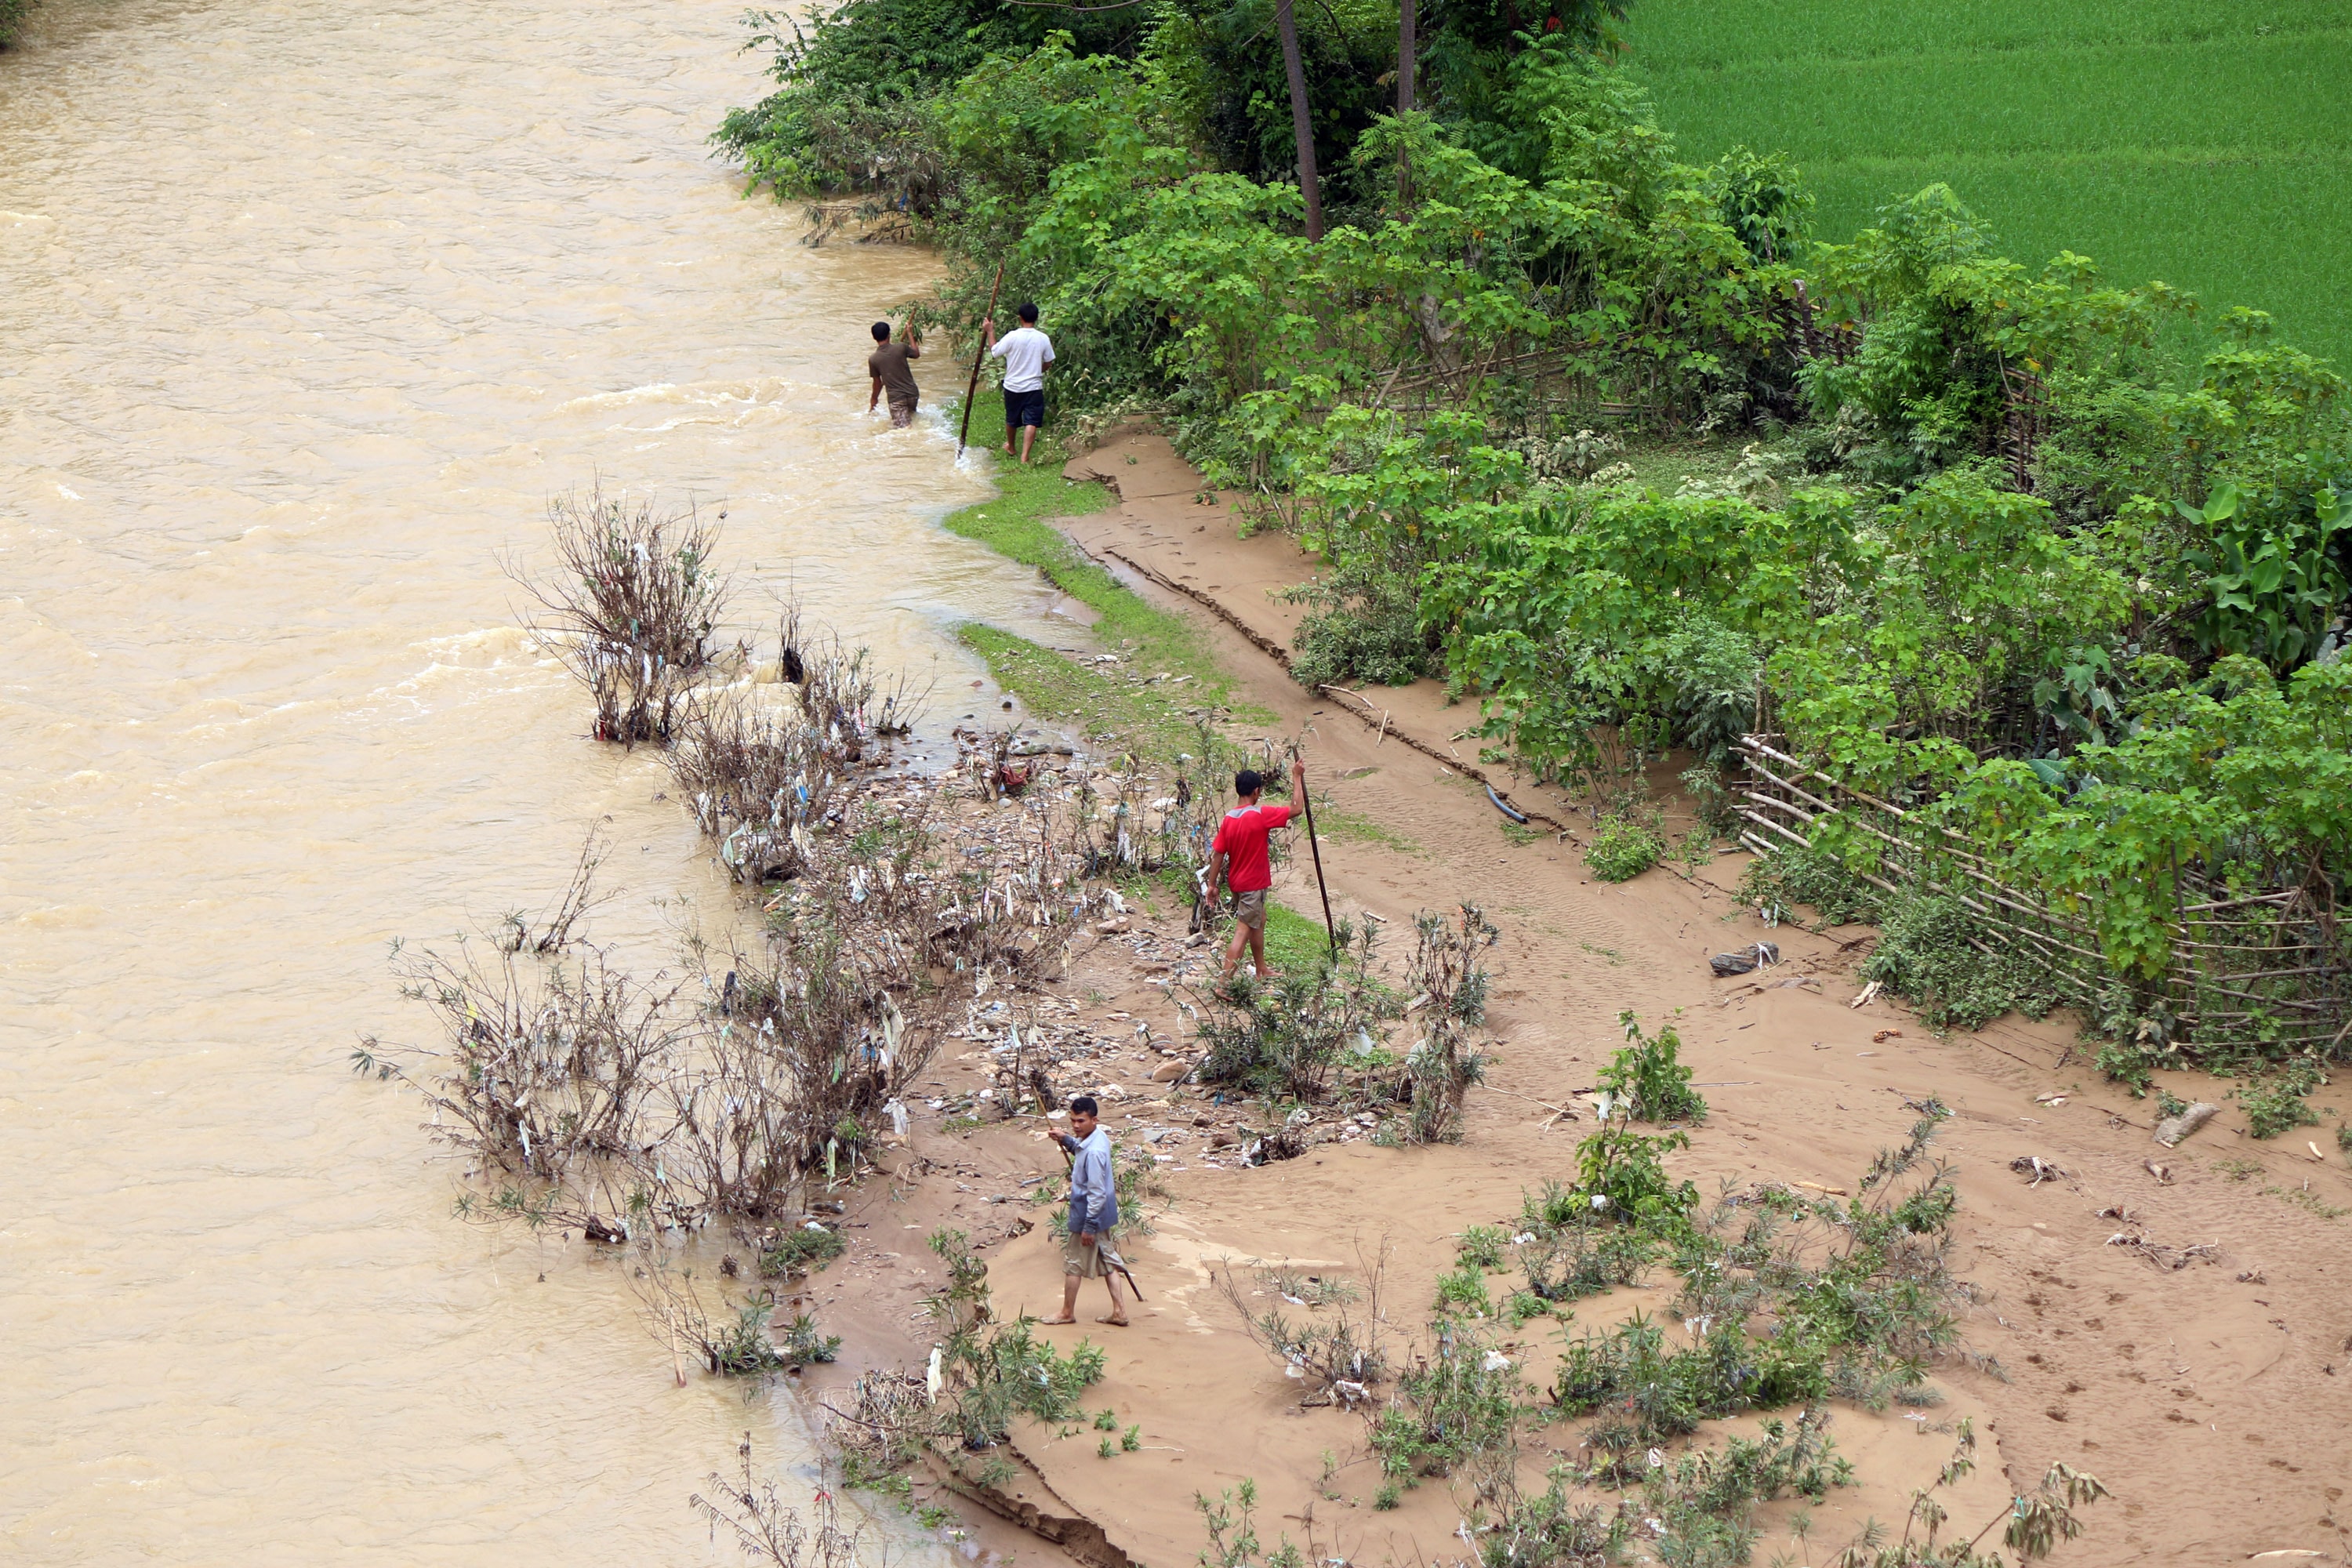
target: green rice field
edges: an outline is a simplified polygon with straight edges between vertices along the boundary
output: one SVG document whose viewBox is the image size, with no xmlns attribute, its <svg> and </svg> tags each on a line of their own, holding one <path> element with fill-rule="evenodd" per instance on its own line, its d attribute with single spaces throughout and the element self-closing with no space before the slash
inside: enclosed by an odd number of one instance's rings
<svg viewBox="0 0 2352 1568">
<path fill-rule="evenodd" d="M 1941 180 L 1992 227 L 2004 253 L 2032 266 L 2065 249 L 2087 255 L 2116 283 L 2158 279 L 2195 294 L 2209 310 L 2243 304 L 2273 312 L 2285 339 L 2352 370 L 2352 0 L 1818 0 L 1795 7 L 1747 0 L 1638 0 L 1626 25 L 1633 60 L 1686 160 L 1703 162 L 1737 144 L 1791 154 L 1817 198 L 1816 234 L 1839 239 L 1867 225 L 1880 205 Z"/>
</svg>

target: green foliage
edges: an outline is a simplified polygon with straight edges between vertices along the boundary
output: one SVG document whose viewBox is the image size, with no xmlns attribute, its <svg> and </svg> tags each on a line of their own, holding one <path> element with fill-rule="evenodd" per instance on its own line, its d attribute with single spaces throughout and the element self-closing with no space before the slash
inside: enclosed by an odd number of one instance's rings
<svg viewBox="0 0 2352 1568">
<path fill-rule="evenodd" d="M 1867 224 L 1884 203 L 1936 179 L 1952 182 L 2020 257 L 2046 257 L 2066 247 L 2109 259 L 2122 277 L 2161 278 L 2210 300 L 2270 302 L 2315 351 L 2352 363 L 2352 331 L 2321 258 L 2347 250 L 2352 160 L 2340 141 L 2314 142 L 2307 105 L 2346 69 L 2342 12 L 2328 0 L 2291 0 L 2265 10 L 2258 26 L 2235 25 L 2199 0 L 2098 0 L 2059 6 L 1996 0 L 1938 15 L 1936 27 L 1868 0 L 1834 0 L 1792 11 L 1727 0 L 1637 8 L 1628 22 L 1629 68 L 1655 98 L 1661 120 L 1694 160 L 1741 144 L 1783 150 L 1804 170 L 1821 232 L 1842 236 Z M 2226 247 L 2211 243 L 2221 225 L 2240 237 Z"/>
<path fill-rule="evenodd" d="M 2050 890 L 2060 908 L 2090 916 L 2108 962 L 2123 974 L 2156 975 L 2169 960 L 2172 923 L 2180 914 L 2176 868 L 2201 864 L 2248 877 L 2268 864 L 2298 878 L 2304 866 L 2343 864 L 2352 845 L 2352 662 L 2306 664 L 2282 688 L 2252 658 L 2217 660 L 2206 680 L 2147 691 L 2133 703 L 2134 732 L 2112 743 L 2084 747 L 2062 790 L 2022 763 L 1989 763 L 1960 790 L 1955 804 L 1963 820 L 1995 847 L 2011 874 Z"/>
<path fill-rule="evenodd" d="M 1793 919 L 1798 907 L 1811 908 L 1821 927 L 1878 920 L 1883 910 L 1881 892 L 1849 869 L 1838 857 L 1822 849 L 1785 846 L 1748 862 L 1738 891 L 1741 902 L 1758 910 L 1769 924 Z"/>
<path fill-rule="evenodd" d="M 1489 1297 L 1480 1265 L 1465 1258 L 1455 1270 L 1439 1277 L 1433 1310 L 1441 1314 L 1457 1314 L 1475 1318 L 1495 1316 L 1495 1307 Z"/>
<path fill-rule="evenodd" d="M 1704 1121 L 1707 1109 L 1703 1098 L 1690 1088 L 1692 1071 L 1679 1062 L 1679 1033 L 1670 1025 L 1661 1027 L 1654 1037 L 1643 1035 L 1637 1016 L 1630 1010 L 1622 1010 L 1618 1018 L 1628 1042 L 1598 1074 L 1598 1086 L 1613 1107 L 1622 1105 L 1632 1119 L 1656 1123 Z"/>
<path fill-rule="evenodd" d="M 1391 572 L 1337 581 L 1318 577 L 1289 595 L 1317 607 L 1301 624 L 1295 639 L 1291 670 L 1294 679 L 1312 690 L 1327 684 L 1404 686 L 1434 671 L 1435 651 L 1420 623 L 1419 601 L 1410 577 Z"/>
<path fill-rule="evenodd" d="M 2038 1019 L 2063 999 L 2046 970 L 2011 949 L 1985 940 L 1983 921 L 1953 895 L 1912 895 L 1888 901 L 1880 940 L 1863 967 L 1863 976 L 1911 1001 L 1932 1028 L 1974 1029 L 2013 1009 Z"/>
<path fill-rule="evenodd" d="M 1486 1270 L 1499 1270 L 1505 1264 L 1505 1249 L 1509 1243 L 1509 1236 L 1498 1226 L 1474 1226 L 1465 1230 L 1457 1241 L 1456 1251 L 1458 1261 Z"/>
<path fill-rule="evenodd" d="M 836 1231 L 819 1226 L 805 1226 L 782 1231 L 761 1250 L 759 1270 L 762 1277 L 770 1279 L 807 1272 L 842 1255 L 846 1249 L 846 1243 Z"/>
<path fill-rule="evenodd" d="M 1640 1450 L 1695 1430 L 1700 1422 L 1743 1411 L 1845 1396 L 1878 1408 L 1891 1397 L 1923 1402 L 1925 1367 L 1956 1338 L 1955 1304 L 1961 1291 L 1945 1264 L 1956 1195 L 1948 1168 L 1931 1164 L 1917 1177 L 1937 1118 L 1916 1124 L 1906 1143 L 1876 1158 L 1850 1203 L 1808 1202 L 1784 1188 L 1727 1196 L 1704 1215 L 1651 1221 L 1649 1228 L 1672 1247 L 1685 1289 L 1675 1308 L 1692 1335 L 1687 1344 L 1671 1344 L 1664 1325 L 1640 1313 L 1611 1331 L 1590 1331 L 1568 1344 L 1552 1393 L 1569 1414 L 1601 1414 L 1591 1440 L 1627 1476 Z"/>
<path fill-rule="evenodd" d="M 1386 1479 L 1409 1485 L 1419 1477 L 1468 1472 L 1475 1482 L 1488 1484 L 1507 1479 L 1517 1454 L 1517 1437 L 1524 1381 L 1513 1363 L 1495 1350 L 1492 1341 L 1466 1326 L 1442 1324 L 1434 1349 L 1400 1379 L 1398 1395 L 1376 1418 L 1369 1440 Z"/>
<path fill-rule="evenodd" d="M 1548 1472 L 1544 1491 L 1516 1499 L 1502 1510 L 1493 1531 L 1483 1537 L 1479 1546 L 1481 1568 L 1555 1568 L 1623 1561 L 1635 1525 L 1633 1516 L 1625 1509 L 1605 1509 L 1594 1503 L 1577 1504 L 1570 1490 L 1580 1478 L 1570 1466 L 1555 1464 Z"/>
<path fill-rule="evenodd" d="M 1664 838 L 1652 823 L 1633 815 L 1612 814 L 1595 823 L 1582 857 L 1598 879 L 1612 883 L 1630 880 L 1654 867 L 1663 858 L 1666 847 Z"/>
<path fill-rule="evenodd" d="M 1254 1527 L 1257 1493 L 1254 1479 L 1244 1479 L 1237 1489 L 1225 1489 L 1214 1504 L 1196 1491 L 1193 1500 L 1210 1537 L 1210 1546 L 1198 1556 L 1199 1568 L 1302 1568 L 1303 1557 L 1285 1534 L 1278 1548 L 1264 1552 Z"/>
<path fill-rule="evenodd" d="M 1342 927 L 1340 955 L 1333 962 L 1326 947 L 1322 963 L 1290 966 L 1267 982 L 1257 982 L 1244 970 L 1223 993 L 1212 993 L 1198 1022 L 1198 1037 L 1208 1048 L 1198 1073 L 1202 1081 L 1232 1085 L 1246 1092 L 1306 1101 L 1325 1097 L 1343 1065 L 1375 1055 L 1391 1022 L 1402 1014 L 1402 1000 L 1375 976 L 1370 968 L 1373 937 L 1370 928 Z"/>
<path fill-rule="evenodd" d="M 2319 1079 L 2315 1070 L 2300 1073 L 2284 1073 L 2256 1084 L 2248 1084 L 2236 1090 L 2236 1097 L 2248 1118 L 2250 1134 L 2258 1139 L 2268 1139 L 2298 1128 L 2316 1125 L 2319 1119 L 2304 1099 Z"/>
<path fill-rule="evenodd" d="M 1580 1142 L 1577 1152 L 1577 1188 L 1603 1216 L 1649 1222 L 1684 1213 L 1697 1202 L 1696 1188 L 1689 1183 L 1671 1184 L 1663 1166 L 1664 1154 L 1688 1147 L 1688 1133 L 1680 1131 L 1656 1136 L 1632 1132 L 1625 1117 L 1614 1117 Z"/>
<path fill-rule="evenodd" d="M 1024 1315 L 1008 1324 L 991 1322 L 984 1263 L 974 1255 L 966 1233 L 945 1228 L 932 1232 L 928 1244 L 946 1267 L 946 1287 L 926 1300 L 926 1310 L 945 1334 L 940 1345 L 942 1373 L 955 1392 L 943 1426 L 969 1450 L 982 1450 L 1006 1438 L 1014 1421 L 1024 1415 L 1043 1423 L 1076 1426 L 1091 1420 L 1079 1397 L 1105 1374 L 1105 1352 L 1084 1339 L 1066 1356 L 1034 1335 L 1035 1320 Z"/>
<path fill-rule="evenodd" d="M 1836 1455 L 1825 1411 L 1808 1407 L 1792 1426 L 1779 1420 L 1765 1421 L 1755 1438 L 1729 1437 L 1720 1449 L 1703 1449 L 1678 1457 L 1671 1465 L 1654 1468 L 1643 1479 L 1643 1510 L 1665 1526 L 1658 1545 L 1659 1560 L 1670 1568 L 1728 1568 L 1747 1563 L 1756 1536 L 1755 1513 L 1759 1505 L 1789 1495 L 1819 1500 L 1832 1488 L 1854 1485 L 1852 1464 Z"/>
<path fill-rule="evenodd" d="M 736 1321 L 708 1344 L 711 1371 L 724 1374 L 749 1375 L 834 1361 L 841 1342 L 838 1336 L 823 1336 L 812 1314 L 796 1313 L 781 1341 L 771 1338 L 770 1322 L 776 1307 L 772 1300 L 753 1300 L 740 1306 Z"/>
<path fill-rule="evenodd" d="M 5 48 L 14 42 L 21 30 L 26 17 L 37 0 L 0 0 L 0 48 Z"/>
</svg>

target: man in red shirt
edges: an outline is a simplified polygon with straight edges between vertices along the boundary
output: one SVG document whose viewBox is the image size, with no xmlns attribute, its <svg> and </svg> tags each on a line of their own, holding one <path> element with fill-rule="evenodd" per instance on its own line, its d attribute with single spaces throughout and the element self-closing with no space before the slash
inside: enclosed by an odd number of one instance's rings
<svg viewBox="0 0 2352 1568">
<path fill-rule="evenodd" d="M 1258 804 L 1264 780 L 1255 770 L 1243 770 L 1236 775 L 1237 807 L 1225 815 L 1212 842 L 1211 891 L 1222 879 L 1233 891 L 1236 928 L 1227 953 L 1221 983 L 1231 980 L 1247 946 L 1255 973 L 1262 981 L 1268 974 L 1264 948 L 1267 893 L 1272 884 L 1267 839 L 1270 830 L 1286 826 L 1293 814 L 1288 806 Z M 1295 798 L 1304 798 L 1303 760 L 1294 756 L 1291 769 Z"/>
</svg>

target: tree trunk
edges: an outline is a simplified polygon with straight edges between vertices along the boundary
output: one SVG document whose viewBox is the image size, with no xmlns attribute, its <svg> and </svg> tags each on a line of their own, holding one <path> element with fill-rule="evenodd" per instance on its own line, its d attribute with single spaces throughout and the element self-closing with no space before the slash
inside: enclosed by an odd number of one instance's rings
<svg viewBox="0 0 2352 1568">
<path fill-rule="evenodd" d="M 1402 115 L 1414 109 L 1417 43 L 1416 37 L 1417 15 L 1416 0 L 1400 0 L 1400 50 L 1397 79 L 1397 112 Z"/>
<path fill-rule="evenodd" d="M 1311 122 L 1291 0 L 1276 0 L 1276 18 L 1288 83 L 1297 146 L 1299 184 L 1305 200 L 1307 234 L 1310 243 L 1318 242 L 1324 233 Z"/>
</svg>

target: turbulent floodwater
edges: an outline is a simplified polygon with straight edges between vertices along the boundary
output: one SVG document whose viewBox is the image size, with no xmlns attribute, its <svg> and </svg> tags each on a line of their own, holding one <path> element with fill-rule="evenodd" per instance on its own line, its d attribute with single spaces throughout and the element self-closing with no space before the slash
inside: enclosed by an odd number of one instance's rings
<svg viewBox="0 0 2352 1568">
<path fill-rule="evenodd" d="M 356 1036 L 416 1037 L 387 975 L 387 939 L 434 935 L 545 899 L 561 885 L 586 820 L 610 813 L 619 840 L 602 934 L 651 942 L 723 896 L 652 764 L 586 742 L 583 701 L 519 637 L 500 552 L 535 549 L 546 497 L 592 479 L 722 505 L 754 614 L 767 587 L 797 583 L 817 616 L 964 695 L 976 674 L 946 635 L 961 616 L 1043 629 L 1035 578 L 937 530 L 938 513 L 980 494 L 939 425 L 896 435 L 866 418 L 866 324 L 926 281 L 919 254 L 796 246 L 797 214 L 739 196 L 701 143 L 721 109 L 759 90 L 755 59 L 738 55 L 740 0 L 425 0 L 374 8 L 311 0 L 47 0 L 23 50 L 0 57 L 0 1558 L 26 1563 L 663 1563 L 715 1560 L 685 1497 L 751 1427 L 771 1459 L 806 1458 L 792 1412 L 705 1382 L 681 1393 L 616 1279 L 576 1248 L 475 1230 L 451 1217 L 450 1171 L 426 1149 L 415 1103 L 344 1068 Z"/>
</svg>

